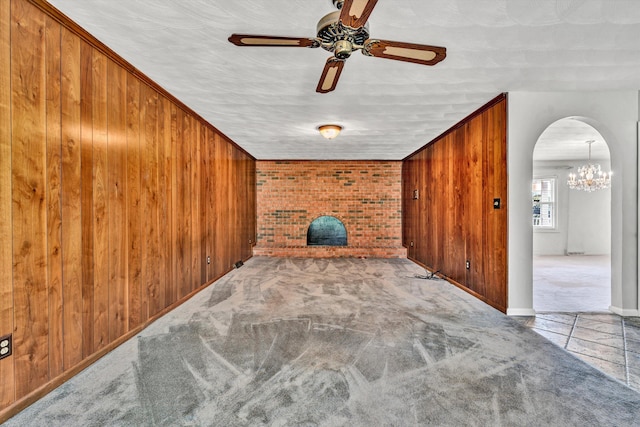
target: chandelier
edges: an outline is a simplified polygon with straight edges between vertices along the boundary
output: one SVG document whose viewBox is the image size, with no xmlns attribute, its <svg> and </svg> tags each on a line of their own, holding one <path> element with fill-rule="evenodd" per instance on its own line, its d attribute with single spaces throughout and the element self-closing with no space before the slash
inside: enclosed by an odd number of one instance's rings
<svg viewBox="0 0 640 427">
<path fill-rule="evenodd" d="M 602 189 L 610 188 L 612 172 L 603 172 L 599 164 L 591 164 L 591 144 L 595 142 L 595 140 L 590 140 L 585 142 L 589 145 L 589 159 L 588 164 L 578 167 L 577 174 L 573 173 L 570 173 L 567 183 L 570 189 L 586 191 L 587 192 L 591 192 Z"/>
</svg>

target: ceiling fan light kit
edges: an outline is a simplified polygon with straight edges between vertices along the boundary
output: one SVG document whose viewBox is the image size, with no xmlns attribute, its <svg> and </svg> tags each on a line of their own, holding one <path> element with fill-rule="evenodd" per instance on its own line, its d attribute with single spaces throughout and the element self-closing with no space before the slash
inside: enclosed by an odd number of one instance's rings
<svg viewBox="0 0 640 427">
<path fill-rule="evenodd" d="M 325 15 L 318 23 L 316 30 L 316 38 L 307 38 L 238 34 L 233 34 L 229 37 L 229 41 L 238 46 L 304 47 L 316 48 L 320 47 L 334 54 L 327 60 L 316 90 L 319 93 L 328 93 L 335 89 L 345 61 L 349 58 L 354 51 L 359 50 L 366 56 L 370 56 L 426 65 L 434 65 L 446 58 L 446 48 L 442 47 L 375 39 L 371 39 L 367 22 L 370 15 L 378 0 L 332 0 L 333 5 L 339 10 Z"/>
</svg>

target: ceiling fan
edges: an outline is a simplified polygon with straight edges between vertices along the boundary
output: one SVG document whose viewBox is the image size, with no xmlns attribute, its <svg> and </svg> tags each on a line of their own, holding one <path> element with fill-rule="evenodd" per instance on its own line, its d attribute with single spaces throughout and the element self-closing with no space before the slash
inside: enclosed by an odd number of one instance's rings
<svg viewBox="0 0 640 427">
<path fill-rule="evenodd" d="M 266 46 L 322 48 L 333 53 L 326 63 L 316 90 L 319 94 L 333 91 L 336 87 L 346 59 L 356 50 L 361 50 L 364 55 L 390 59 L 426 65 L 434 65 L 446 58 L 446 48 L 433 46 L 376 39 L 369 38 L 368 19 L 378 0 L 331 0 L 338 10 L 323 17 L 317 24 L 317 36 L 312 38 L 301 38 L 242 34 L 232 34 L 228 40 L 238 46 Z"/>
</svg>

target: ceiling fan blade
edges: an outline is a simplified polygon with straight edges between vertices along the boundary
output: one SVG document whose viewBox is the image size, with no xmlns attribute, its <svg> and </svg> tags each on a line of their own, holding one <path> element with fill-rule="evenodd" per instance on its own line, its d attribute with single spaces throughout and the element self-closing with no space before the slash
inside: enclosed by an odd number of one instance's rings
<svg viewBox="0 0 640 427">
<path fill-rule="evenodd" d="M 358 28 L 363 27 L 366 23 L 378 0 L 345 0 L 341 9 L 340 20 L 342 24 L 351 28 Z"/>
<path fill-rule="evenodd" d="M 365 47 L 362 51 L 365 55 L 426 65 L 434 65 L 443 60 L 446 56 L 446 48 L 442 47 L 400 42 L 381 40 L 367 40 Z"/>
<path fill-rule="evenodd" d="M 342 70 L 344 66 L 344 61 L 338 59 L 334 57 L 330 57 L 327 61 L 321 76 L 320 80 L 316 89 L 316 92 L 321 93 L 327 93 L 333 91 L 336 87 Z"/>
<path fill-rule="evenodd" d="M 232 43 L 238 46 L 273 46 L 296 47 L 318 47 L 319 45 L 315 39 L 311 38 L 301 38 L 272 36 L 256 35 L 242 34 L 233 34 L 227 39 Z"/>
</svg>

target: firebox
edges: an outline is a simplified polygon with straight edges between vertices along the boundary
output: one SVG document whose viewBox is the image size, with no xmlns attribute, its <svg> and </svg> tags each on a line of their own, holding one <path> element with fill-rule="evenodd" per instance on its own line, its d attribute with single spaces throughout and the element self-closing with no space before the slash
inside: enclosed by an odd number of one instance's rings
<svg viewBox="0 0 640 427">
<path fill-rule="evenodd" d="M 307 237 L 307 246 L 347 246 L 347 234 L 345 226 L 338 218 L 331 216 L 320 216 L 313 221 L 308 228 Z"/>
</svg>

